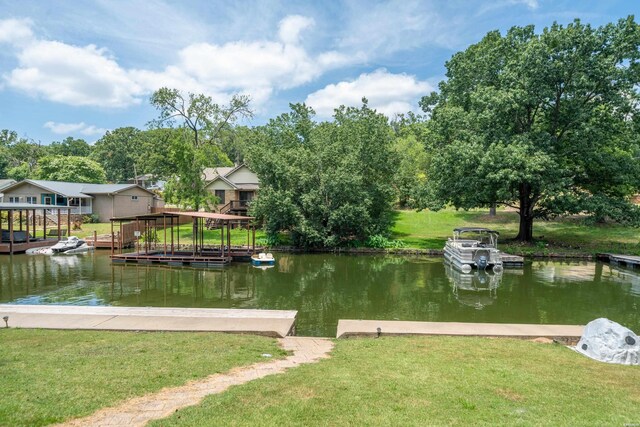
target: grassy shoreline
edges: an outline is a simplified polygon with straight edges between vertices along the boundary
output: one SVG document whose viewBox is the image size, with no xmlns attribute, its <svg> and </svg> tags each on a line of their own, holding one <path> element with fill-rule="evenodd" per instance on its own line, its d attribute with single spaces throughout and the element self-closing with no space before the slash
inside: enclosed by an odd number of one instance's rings
<svg viewBox="0 0 640 427">
<path fill-rule="evenodd" d="M 181 385 L 189 381 L 263 360 L 261 353 L 269 353 L 281 358 L 285 355 L 274 339 L 248 335 L 235 335 L 208 333 L 81 331 L 67 331 L 24 329 L 0 329 L 0 386 L 3 396 L 0 400 L 0 425 L 23 426 L 38 426 L 61 422 L 69 419 L 88 415 L 103 407 L 111 406 L 126 399 L 157 391 L 165 387 Z"/>
<path fill-rule="evenodd" d="M 431 254 L 438 255 L 455 227 L 482 226 L 492 228 L 500 232 L 500 249 L 507 253 L 533 258 L 577 258 L 592 257 L 596 254 L 609 252 L 632 255 L 640 255 L 640 228 L 611 224 L 586 224 L 583 217 L 562 218 L 551 221 L 537 221 L 534 225 L 534 243 L 524 244 L 514 240 L 518 230 L 518 215 L 514 212 L 499 209 L 496 216 L 489 216 L 487 210 L 457 211 L 450 208 L 438 212 L 424 211 L 394 211 L 394 224 L 391 230 L 391 239 L 404 242 L 405 249 L 377 250 L 379 252 Z M 110 232 L 110 224 L 84 224 L 82 230 L 72 232 L 81 237 L 92 236 L 94 230 L 101 234 Z M 232 245 L 243 245 L 247 243 L 247 231 L 242 229 L 234 229 L 231 234 Z M 206 244 L 220 244 L 219 230 L 207 230 L 204 232 Z M 180 227 L 181 242 L 187 243 L 191 242 L 192 232 L 190 224 L 185 224 Z M 322 249 L 319 251 L 356 252 L 369 252 L 376 251 L 372 248 L 361 247 L 355 248 Z M 256 230 L 256 244 L 264 244 L 266 236 L 264 230 Z M 273 250 L 294 250 L 287 246 L 278 246 Z M 282 233 L 282 241 L 286 243 L 289 237 Z"/>
<path fill-rule="evenodd" d="M 153 422 L 151 426 L 181 426 L 206 425 L 210 419 L 221 425 L 481 425 L 621 425 L 640 421 L 640 367 L 612 365 L 596 362 L 560 345 L 540 344 L 521 340 L 460 337 L 385 337 L 378 339 L 358 339 L 338 340 L 330 358 L 317 364 L 305 365 L 281 375 L 266 378 L 233 388 L 224 394 L 208 396 L 201 405 L 181 410 L 169 418 Z"/>
</svg>

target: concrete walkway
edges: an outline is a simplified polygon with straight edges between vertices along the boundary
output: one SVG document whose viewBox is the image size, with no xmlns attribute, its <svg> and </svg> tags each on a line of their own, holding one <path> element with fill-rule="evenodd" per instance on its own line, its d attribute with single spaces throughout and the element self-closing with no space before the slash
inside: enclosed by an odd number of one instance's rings
<svg viewBox="0 0 640 427">
<path fill-rule="evenodd" d="M 60 425 L 69 427 L 88 426 L 142 426 L 152 420 L 168 417 L 180 409 L 199 404 L 206 396 L 223 392 L 233 385 L 238 385 L 270 375 L 282 373 L 289 369 L 305 363 L 313 363 L 328 357 L 334 343 L 327 339 L 319 338 L 287 337 L 279 340 L 283 348 L 294 353 L 284 359 L 273 360 L 268 362 L 256 363 L 246 367 L 236 368 L 225 374 L 218 374 L 212 375 L 202 380 L 191 382 L 183 386 L 164 389 L 156 393 L 132 399 L 112 408 L 103 409 L 88 417 L 74 420 Z"/>
<path fill-rule="evenodd" d="M 342 320 L 338 321 L 337 338 L 345 338 L 351 336 L 377 336 L 379 327 L 381 336 L 396 335 L 434 335 L 467 336 L 510 337 L 523 338 L 533 338 L 542 337 L 558 339 L 571 342 L 580 338 L 583 332 L 584 326 L 576 325 L 511 324 L 485 323 L 435 322 L 393 321 L 358 320 Z"/>
<path fill-rule="evenodd" d="M 278 337 L 287 336 L 294 328 L 297 311 L 289 310 L 220 309 L 136 307 L 46 305 L 20 305 L 0 304 L 0 318 L 8 315 L 8 327 L 58 329 L 118 330 L 153 331 L 199 331 L 249 333 Z"/>
</svg>

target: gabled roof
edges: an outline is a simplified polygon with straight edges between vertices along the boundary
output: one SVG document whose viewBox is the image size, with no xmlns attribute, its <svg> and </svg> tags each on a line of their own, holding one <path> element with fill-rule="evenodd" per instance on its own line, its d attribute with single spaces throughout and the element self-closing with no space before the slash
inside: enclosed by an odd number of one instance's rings
<svg viewBox="0 0 640 427">
<path fill-rule="evenodd" d="M 238 167 L 235 166 L 233 167 L 224 167 L 206 168 L 203 170 L 205 183 L 213 180 L 219 176 L 223 177 L 227 175 L 232 171 Z"/>
<path fill-rule="evenodd" d="M 133 188 L 139 188 L 153 195 L 154 193 L 136 184 L 96 184 L 78 183 L 27 179 L 9 186 L 4 189 L 9 190 L 26 183 L 39 187 L 47 191 L 67 197 L 76 198 L 91 198 L 93 194 L 112 194 Z"/>
<path fill-rule="evenodd" d="M 207 171 L 217 171 L 221 173 L 212 176 L 214 177 L 209 180 L 205 179 L 206 182 L 205 188 L 209 185 L 218 179 L 223 181 L 235 189 L 246 190 L 254 190 L 259 189 L 259 183 L 255 182 L 243 183 L 235 182 L 231 177 L 235 172 L 244 167 L 250 170 L 244 163 L 232 167 L 228 167 L 210 168 L 205 169 L 204 173 L 206 179 L 207 175 Z"/>
<path fill-rule="evenodd" d="M 16 181 L 12 179 L 0 179 L 0 190 L 2 190 L 4 188 L 14 184 Z"/>
</svg>

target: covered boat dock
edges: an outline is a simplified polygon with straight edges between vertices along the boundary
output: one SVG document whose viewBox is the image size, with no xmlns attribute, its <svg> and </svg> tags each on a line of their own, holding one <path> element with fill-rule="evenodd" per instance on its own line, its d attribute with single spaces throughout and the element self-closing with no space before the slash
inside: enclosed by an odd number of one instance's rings
<svg viewBox="0 0 640 427">
<path fill-rule="evenodd" d="M 7 254 L 22 253 L 29 249 L 51 246 L 57 243 L 63 234 L 69 234 L 71 229 L 70 208 L 50 205 L 44 205 L 25 203 L 0 203 L 0 254 Z M 47 229 L 47 213 L 49 218 L 54 220 L 56 226 Z M 62 228 L 62 214 L 66 215 L 67 222 L 66 229 Z M 43 224 L 38 230 L 38 222 Z"/>
<path fill-rule="evenodd" d="M 255 227 L 253 223 L 253 217 L 205 212 L 159 212 L 111 219 L 111 256 L 112 262 L 147 264 L 165 264 L 173 266 L 218 267 L 240 260 L 249 261 L 252 254 L 256 253 L 255 238 Z M 231 228 L 245 228 L 247 232 L 246 245 L 231 245 Z M 133 252 L 124 252 L 122 245 L 117 247 L 116 243 L 125 239 L 127 233 L 132 233 L 135 242 Z M 205 243 L 205 229 L 220 229 L 220 243 Z M 179 225 L 191 222 L 192 228 L 189 241 L 180 241 Z"/>
</svg>

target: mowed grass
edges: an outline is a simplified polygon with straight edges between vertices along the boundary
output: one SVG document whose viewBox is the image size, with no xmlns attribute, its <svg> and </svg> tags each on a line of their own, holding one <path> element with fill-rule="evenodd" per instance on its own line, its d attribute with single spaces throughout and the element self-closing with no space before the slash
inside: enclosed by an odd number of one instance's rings
<svg viewBox="0 0 640 427">
<path fill-rule="evenodd" d="M 526 245 L 513 241 L 518 232 L 519 221 L 517 213 L 499 210 L 495 217 L 488 216 L 488 210 L 459 211 L 447 209 L 439 212 L 423 211 L 396 211 L 396 222 L 392 230 L 392 237 L 404 241 L 408 247 L 426 249 L 442 249 L 447 238 L 451 237 L 454 228 L 475 226 L 492 228 L 500 232 L 500 248 L 508 253 L 528 255 L 532 254 L 547 255 L 552 253 L 575 254 L 593 254 L 599 252 L 611 252 L 633 254 L 640 254 L 640 228 L 609 224 L 586 225 L 583 218 L 575 217 L 545 221 L 539 220 L 534 223 L 534 244 Z"/>
<path fill-rule="evenodd" d="M 103 234 L 111 234 L 111 227 L 110 223 L 95 223 L 91 224 L 82 224 L 82 230 L 74 230 L 71 234 L 82 238 L 87 237 L 92 237 L 95 231 L 98 235 Z M 174 228 L 174 238 L 177 243 L 177 233 L 180 232 L 180 240 L 181 244 L 191 244 L 193 237 L 193 233 L 192 224 L 183 224 L 178 227 Z M 246 228 L 237 228 L 231 230 L 231 241 L 232 245 L 247 245 L 247 232 Z M 219 245 L 221 241 L 220 234 L 220 229 L 208 230 L 204 229 L 204 238 L 205 244 Z M 260 240 L 266 237 L 264 230 L 256 229 L 256 244 L 258 245 Z M 162 228 L 158 228 L 158 237 L 161 243 L 164 238 L 164 232 Z M 249 231 L 249 243 L 252 244 L 253 235 Z M 167 230 L 167 239 L 170 240 L 170 227 Z M 115 227 L 115 232 L 119 231 L 117 223 Z M 225 229 L 225 245 L 226 243 L 226 227 Z"/>
<path fill-rule="evenodd" d="M 153 333 L 0 329 L 0 426 L 37 426 L 60 422 L 72 418 L 88 415 L 101 408 L 113 405 L 122 400 L 160 390 L 164 387 L 181 385 L 191 380 L 226 371 L 236 366 L 246 365 L 264 360 L 261 355 L 268 352 L 279 358 L 285 354 L 273 339 L 246 335 L 230 335 L 210 333 Z"/>
<path fill-rule="evenodd" d="M 622 425 L 640 422 L 640 368 L 598 363 L 561 346 L 506 339 L 435 337 L 385 337 L 378 339 L 339 340 L 331 358 L 316 364 L 304 365 L 283 374 L 269 377 L 232 388 L 223 394 L 210 396 L 200 405 L 180 410 L 168 419 L 156 421 L 153 426 L 188 426 L 205 425 L 264 426 L 297 425 L 301 426 L 392 425 L 410 426 L 441 425 Z"/>
</svg>

